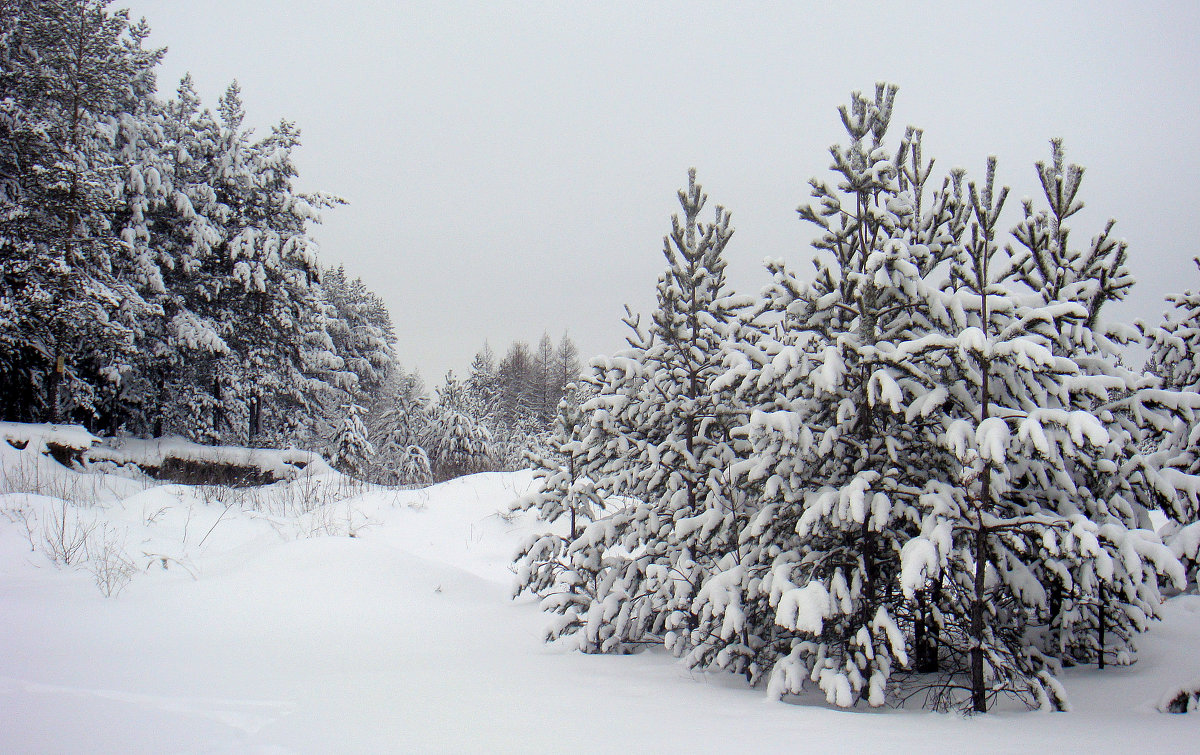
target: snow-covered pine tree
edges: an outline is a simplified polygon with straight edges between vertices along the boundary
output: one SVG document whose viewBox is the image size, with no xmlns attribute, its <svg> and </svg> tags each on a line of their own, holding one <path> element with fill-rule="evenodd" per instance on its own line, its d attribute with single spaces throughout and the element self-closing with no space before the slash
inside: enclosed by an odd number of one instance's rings
<svg viewBox="0 0 1200 755">
<path fill-rule="evenodd" d="M 928 334 L 928 308 L 939 292 L 926 280 L 952 254 L 964 233 L 966 213 L 957 176 L 936 188 L 927 186 L 933 162 L 923 163 L 920 131 L 909 129 L 894 156 L 885 145 L 896 89 L 880 84 L 873 99 L 854 92 L 850 105 L 839 110 L 850 144 L 831 148 L 837 188 L 815 178 L 810 182 L 815 203 L 800 208 L 800 217 L 819 226 L 815 278 L 805 283 L 778 261 L 767 264 L 772 276 L 758 319 L 772 325 L 731 350 L 729 380 L 739 385 L 739 395 L 755 409 L 746 428 L 754 450 L 737 468 L 742 481 L 760 500 L 759 509 L 741 533 L 738 560 L 703 589 L 717 617 L 746 634 L 746 656 L 733 667 L 756 679 L 768 673 L 771 696 L 797 692 L 813 681 L 836 705 L 884 704 L 896 670 L 909 665 L 911 651 L 928 665 L 927 615 L 896 595 L 900 550 L 914 530 L 915 501 L 936 468 L 936 409 L 947 393 L 936 368 L 901 356 L 903 346 Z"/>
<path fill-rule="evenodd" d="M 578 537 L 581 527 L 595 520 L 604 507 L 604 501 L 591 479 L 584 474 L 582 436 L 587 424 L 580 408 L 581 394 L 587 394 L 586 386 L 581 388 L 572 383 L 568 386 L 560 403 L 546 453 L 527 453 L 527 461 L 535 470 L 532 492 L 515 501 L 512 507 L 514 511 L 534 511 L 540 520 L 551 523 L 566 519 L 566 534 L 547 532 L 533 535 L 523 543 L 515 559 L 519 567 L 513 597 L 525 591 L 537 594 L 543 594 L 564 580 L 578 579 L 579 574 L 567 571 L 568 550 Z"/>
<path fill-rule="evenodd" d="M 1200 291 L 1189 288 L 1181 294 L 1170 294 L 1165 299 L 1172 308 L 1161 325 L 1153 329 L 1143 326 L 1151 351 L 1146 366 L 1148 370 L 1162 379 L 1163 387 L 1172 390 L 1200 392 Z M 1194 264 L 1200 271 L 1200 257 L 1192 259 Z"/>
<path fill-rule="evenodd" d="M 360 478 L 369 467 L 372 458 L 375 454 L 375 448 L 368 439 L 367 429 L 362 419 L 365 410 L 357 404 L 350 403 L 342 406 L 344 416 L 330 454 L 330 464 L 350 476 Z"/>
<path fill-rule="evenodd" d="M 334 354 L 342 361 L 342 369 L 332 372 L 328 379 L 350 395 L 351 401 L 365 407 L 373 407 L 382 393 L 390 370 L 394 367 L 396 358 L 393 349 L 395 335 L 390 316 L 383 301 L 368 289 L 361 279 L 348 280 L 343 267 L 325 270 L 321 283 L 321 290 L 330 309 L 326 327 L 333 345 Z"/>
<path fill-rule="evenodd" d="M 631 349 L 615 358 L 597 360 L 592 380 L 598 394 L 584 405 L 590 425 L 580 445 L 585 464 L 582 471 L 611 502 L 622 497 L 627 505 L 589 524 L 564 551 L 542 547 L 529 548 L 519 560 L 517 594 L 526 588 L 541 594 L 552 589 L 542 606 L 561 615 L 547 636 L 577 634 L 580 648 L 601 652 L 624 652 L 640 644 L 661 642 L 678 655 L 689 653 L 707 640 L 695 634 L 701 621 L 691 608 L 698 589 L 737 536 L 732 522 L 741 510 L 741 499 L 729 484 L 728 467 L 737 452 L 730 430 L 744 421 L 744 410 L 714 383 L 721 374 L 721 345 L 746 302 L 725 292 L 723 252 L 733 232 L 727 212 L 718 206 L 711 224 L 699 220 L 707 199 L 690 171 L 688 188 L 678 193 L 684 217 L 675 216 L 663 249 L 668 266 L 658 283 L 658 305 L 648 334 L 643 334 L 635 317 L 629 316 Z"/>
<path fill-rule="evenodd" d="M 433 411 L 430 447 L 435 479 L 444 480 L 487 470 L 490 466 L 492 454 L 490 431 L 479 420 L 468 403 L 465 390 L 451 370 L 447 374 L 444 384 L 438 390 L 438 399 Z"/>
<path fill-rule="evenodd" d="M 535 510 L 540 520 L 554 522 L 563 517 L 569 518 L 568 543 L 577 538 L 580 523 L 594 521 L 598 511 L 603 508 L 603 502 L 591 480 L 583 474 L 581 439 L 586 424 L 580 406 L 577 387 L 574 383 L 568 385 L 559 403 L 548 445 L 548 453 L 527 453 L 527 461 L 534 470 L 534 491 L 518 500 L 514 505 L 514 510 Z"/>
<path fill-rule="evenodd" d="M 77 420 L 94 424 L 100 399 L 109 392 L 133 354 L 134 334 L 129 325 L 149 309 L 137 290 L 119 276 L 129 266 L 128 249 L 114 233 L 110 219 L 118 195 L 114 146 L 122 119 L 134 117 L 139 99 L 154 92 L 153 68 L 163 52 L 141 49 L 147 30 L 130 24 L 127 11 L 109 13 L 99 0 L 16 0 L 6 3 L 0 29 L 5 44 L 0 63 L 4 92 L 0 113 L 0 165 L 3 187 L 0 209 L 0 363 L 6 418 L 57 421 L 70 413 Z"/>
<path fill-rule="evenodd" d="M 210 112 L 202 108 L 190 76 L 183 77 L 176 94 L 163 108 L 160 180 L 169 193 L 167 206 L 156 210 L 149 232 L 157 251 L 165 291 L 161 298 L 161 322 L 146 326 L 162 343 L 143 350 L 134 376 L 127 387 L 125 400 L 150 412 L 151 416 L 135 426 L 137 432 L 157 435 L 168 433 L 210 442 L 220 439 L 227 427 L 223 419 L 236 411 L 231 391 L 221 389 L 219 363 L 232 352 L 225 340 L 231 332 L 228 314 L 220 304 L 220 295 L 227 281 L 219 247 L 224 238 L 228 207 L 220 202 L 214 187 L 214 159 L 220 139 L 220 127 Z"/>
<path fill-rule="evenodd" d="M 1200 521 L 1200 486 L 1196 483 L 1200 474 L 1200 410 L 1194 403 L 1200 393 L 1200 293 L 1188 288 L 1181 294 L 1168 295 L 1167 302 L 1173 307 L 1162 324 L 1153 328 L 1142 325 L 1144 341 L 1150 352 L 1146 368 L 1161 379 L 1163 389 L 1181 393 L 1194 402 L 1182 408 L 1180 414 L 1170 425 L 1160 428 L 1153 442 L 1154 464 L 1160 468 L 1166 485 L 1175 491 L 1164 511 L 1177 525 L 1186 526 Z M 1196 555 L 1193 551 L 1188 557 L 1195 562 Z M 1200 257 L 1193 261 L 1200 269 Z"/>
<path fill-rule="evenodd" d="M 1140 323 L 1144 343 L 1150 352 L 1146 370 L 1159 378 L 1163 388 L 1189 400 L 1169 424 L 1156 428 L 1157 432 L 1145 444 L 1151 448 L 1151 464 L 1159 470 L 1160 491 L 1166 504 L 1161 508 L 1170 519 L 1161 532 L 1177 557 L 1185 564 L 1193 585 L 1200 580 L 1200 294 L 1189 288 L 1181 294 L 1168 295 L 1167 300 L 1173 307 L 1159 326 L 1152 328 Z M 1193 261 L 1200 269 L 1200 257 Z"/>
<path fill-rule="evenodd" d="M 485 419 L 493 419 L 496 413 L 496 406 L 500 393 L 495 356 L 489 344 L 485 342 L 474 357 L 469 369 L 465 387 L 470 401 L 477 406 L 486 408 Z M 489 423 L 490 429 L 495 430 Z"/>
<path fill-rule="evenodd" d="M 345 367 L 326 329 L 332 313 L 318 285 L 317 244 L 307 235 L 307 223 L 320 221 L 318 211 L 341 201 L 323 194 L 299 194 L 292 185 L 297 173 L 291 154 L 299 144 L 299 134 L 293 123 L 281 121 L 265 139 L 252 143 L 242 125 L 244 114 L 237 83 L 231 85 L 219 103 L 223 131 L 215 160 L 218 195 L 229 210 L 224 250 L 229 278 L 219 300 L 229 314 L 230 336 L 226 339 L 237 358 L 223 361 L 228 372 L 221 381 L 242 403 L 239 418 L 250 445 L 288 438 L 301 441 L 321 434 L 322 405 L 334 395 Z"/>
<path fill-rule="evenodd" d="M 388 371 L 383 389 L 376 400 L 371 416 L 371 435 L 378 450 L 375 460 L 373 476 L 380 481 L 391 484 L 415 485 L 432 482 L 432 471 L 427 448 L 431 447 L 433 426 L 424 385 L 419 375 L 406 373 L 396 364 Z"/>
<path fill-rule="evenodd" d="M 1079 487 L 1092 495 L 1079 496 L 1079 503 L 1098 524 L 1117 518 L 1128 529 L 1152 527 L 1148 511 L 1159 508 L 1169 515 L 1200 488 L 1200 478 L 1174 468 L 1157 454 L 1146 452 L 1165 427 L 1185 423 L 1200 407 L 1200 396 L 1167 384 L 1167 392 L 1155 380 L 1123 366 L 1123 347 L 1138 337 L 1133 326 L 1101 320 L 1104 304 L 1124 299 L 1134 282 L 1126 264 L 1126 242 L 1113 238 L 1114 219 L 1083 248 L 1073 247 L 1066 221 L 1084 206 L 1077 196 L 1084 170 L 1066 162 L 1061 140 L 1051 140 L 1051 160 L 1035 165 L 1047 208 L 1035 213 L 1026 200 L 1023 221 L 1013 232 L 1023 250 L 1013 258 L 1022 280 L 1046 302 L 1072 302 L 1083 308 L 1086 316 L 1059 336 L 1054 353 L 1070 355 L 1094 386 L 1080 403 L 1106 423 L 1111 442 L 1098 466 L 1084 462 L 1068 468 Z M 1130 663 L 1137 657 L 1133 638 L 1147 626 L 1139 600 L 1107 597 L 1113 585 L 1102 585 L 1096 598 L 1079 600 L 1052 578 L 1050 651 L 1065 662 Z M 1102 394 L 1097 385 L 1107 387 L 1108 395 Z"/>
<path fill-rule="evenodd" d="M 1105 326 L 1098 316 L 1103 302 L 1119 298 L 1129 286 L 1122 245 L 1108 241 L 1111 225 L 1085 250 L 1071 249 L 1062 221 L 1082 206 L 1075 197 L 1083 169 L 1063 164 L 1060 144 L 1054 143 L 1054 162 L 1037 166 L 1050 209 L 1033 213 L 1030 203 L 1014 235 L 1026 252 L 1000 250 L 995 231 L 1008 189 L 995 189 L 995 160 L 991 158 L 983 184 L 969 186 L 973 216 L 970 239 L 957 253 L 941 307 L 931 310 L 938 331 L 904 348 L 906 356 L 941 364 L 950 389 L 940 410 L 945 426 L 939 442 L 955 457 L 918 500 L 922 532 L 903 546 L 901 587 L 908 598 L 932 579 L 943 585 L 934 612 L 948 680 L 941 702 L 984 712 L 997 694 L 1012 694 L 1032 705 L 1054 708 L 1066 704 L 1054 674 L 1061 661 L 1131 662 L 1135 657 L 1134 638 L 1158 612 L 1161 580 L 1182 581 L 1180 565 L 1152 531 L 1141 528 L 1157 498 L 1139 447 L 1146 416 L 1173 408 L 1176 401 L 1146 387 L 1140 376 L 1121 368 L 1112 339 L 1123 331 Z"/>
</svg>

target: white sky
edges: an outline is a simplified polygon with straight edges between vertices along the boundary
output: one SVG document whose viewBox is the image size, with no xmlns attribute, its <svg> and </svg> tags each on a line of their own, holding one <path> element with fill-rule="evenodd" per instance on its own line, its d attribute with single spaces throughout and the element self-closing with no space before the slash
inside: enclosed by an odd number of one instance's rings
<svg viewBox="0 0 1200 755">
<path fill-rule="evenodd" d="M 1109 318 L 1160 317 L 1163 293 L 1197 287 L 1195 226 L 1200 205 L 1200 133 L 1196 118 L 1200 92 L 1200 4 L 1189 2 L 1013 2 L 880 3 L 552 2 L 352 2 L 328 0 L 117 0 L 151 23 L 153 44 L 170 48 L 158 82 L 166 95 L 189 70 L 209 107 L 235 77 L 259 134 L 282 116 L 299 123 L 301 186 L 342 195 L 351 205 L 330 212 L 318 233 L 325 265 L 343 264 L 387 301 L 398 330 L 400 359 L 435 385 L 449 367 L 462 374 L 485 338 L 500 353 L 513 341 L 569 332 L 587 356 L 623 347 L 622 305 L 649 311 L 677 190 L 693 165 L 711 200 L 731 209 L 736 233 L 727 251 L 736 290 L 755 292 L 766 282 L 761 259 L 780 256 L 808 270 L 810 229 L 795 216 L 812 175 L 827 175 L 829 145 L 842 139 L 836 109 L 854 88 L 870 92 L 878 79 L 900 85 L 893 146 L 909 122 L 925 129 L 925 155 L 938 158 L 937 175 L 958 164 L 980 177 L 987 154 L 999 155 L 999 180 L 1013 187 L 1010 211 L 1039 190 L 1032 163 L 1049 157 L 1048 138 L 1064 137 L 1068 158 L 1088 168 L 1081 195 L 1089 207 L 1073 222 L 1075 244 L 1084 245 L 1110 215 L 1131 246 L 1131 266 L 1139 282 L 1130 301 L 1108 311 Z"/>
</svg>

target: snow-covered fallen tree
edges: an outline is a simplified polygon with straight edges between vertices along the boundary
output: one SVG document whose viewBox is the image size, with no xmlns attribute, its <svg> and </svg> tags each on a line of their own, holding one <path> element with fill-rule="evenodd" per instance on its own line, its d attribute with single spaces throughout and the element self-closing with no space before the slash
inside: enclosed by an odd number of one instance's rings
<svg viewBox="0 0 1200 755">
<path fill-rule="evenodd" d="M 334 471 L 319 454 L 296 449 L 263 449 L 228 446 L 206 446 L 175 437 L 146 440 L 126 438 L 104 439 L 94 435 L 81 426 L 1 422 L 0 437 L 15 449 L 48 455 L 63 466 L 79 469 L 94 468 L 100 469 L 129 468 L 153 478 L 191 484 L 258 485 L 294 479 L 300 474 L 321 474 Z"/>
<path fill-rule="evenodd" d="M 301 473 L 318 474 L 333 471 L 321 456 L 312 452 L 294 449 L 257 449 L 229 446 L 206 446 L 175 437 L 149 440 L 119 439 L 98 445 L 89 450 L 86 458 L 93 464 L 108 462 L 119 466 L 134 465 L 150 477 L 192 484 L 258 485 L 294 479 Z"/>
</svg>

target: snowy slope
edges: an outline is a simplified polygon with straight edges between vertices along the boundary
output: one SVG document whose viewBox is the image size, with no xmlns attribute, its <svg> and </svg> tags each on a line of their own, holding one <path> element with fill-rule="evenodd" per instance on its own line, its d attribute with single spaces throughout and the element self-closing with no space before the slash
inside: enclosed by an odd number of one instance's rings
<svg viewBox="0 0 1200 755">
<path fill-rule="evenodd" d="M 0 444 L 6 487 L 38 481 L 44 495 L 0 494 L 0 721 L 2 752 L 598 752 L 953 751 L 1131 751 L 1153 744 L 1165 752 L 1191 749 L 1197 725 L 1191 717 L 1157 714 L 1153 706 L 1166 688 L 1200 677 L 1200 597 L 1175 598 L 1167 607 L 1167 621 L 1144 640 L 1144 658 L 1135 668 L 1072 671 L 1065 678 L 1076 711 L 1066 714 L 1007 712 L 974 718 L 913 712 L 844 712 L 816 704 L 771 703 L 733 677 L 694 675 L 660 652 L 621 657 L 587 656 L 539 641 L 545 619 L 531 600 L 510 601 L 509 559 L 518 542 L 536 523 L 497 514 L 530 483 L 527 474 L 483 474 L 418 491 L 367 490 L 332 474 L 240 493 L 68 472 Z M 26 522 L 63 510 L 117 538 L 136 572 L 116 598 L 104 598 L 88 568 L 58 568 L 30 544 Z M 90 494 L 99 504 L 63 509 L 59 498 L 73 496 L 77 504 Z"/>
</svg>

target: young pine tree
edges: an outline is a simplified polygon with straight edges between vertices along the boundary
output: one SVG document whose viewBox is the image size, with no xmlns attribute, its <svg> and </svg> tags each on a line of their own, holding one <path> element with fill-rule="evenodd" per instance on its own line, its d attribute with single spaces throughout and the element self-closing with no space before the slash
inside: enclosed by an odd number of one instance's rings
<svg viewBox="0 0 1200 755">
<path fill-rule="evenodd" d="M 804 282 L 780 263 L 768 263 L 773 277 L 760 314 L 774 325 L 737 349 L 730 377 L 738 380 L 743 399 L 756 407 L 746 428 L 754 450 L 739 466 L 742 481 L 760 498 L 760 508 L 742 532 L 743 554 L 721 602 L 741 608 L 756 649 L 751 678 L 768 671 L 771 696 L 798 692 L 813 681 L 835 705 L 884 704 L 895 674 L 915 659 L 929 665 L 928 617 L 916 600 L 910 606 L 896 593 L 900 549 L 914 532 L 915 502 L 938 465 L 936 409 L 947 393 L 937 367 L 904 357 L 902 349 L 930 332 L 929 310 L 939 293 L 929 278 L 953 254 L 964 233 L 965 215 L 959 178 L 948 178 L 935 190 L 927 185 L 933 163 L 923 163 L 920 131 L 909 129 L 894 155 L 885 145 L 896 89 L 880 84 L 873 99 L 855 93 L 840 113 L 850 144 L 831 148 L 837 189 L 816 178 L 810 182 L 815 203 L 800 209 L 801 218 L 818 226 L 816 273 L 811 282 Z M 922 636 L 916 649 L 909 638 Z"/>
<path fill-rule="evenodd" d="M 592 381 L 598 394 L 583 406 L 590 425 L 581 440 L 582 472 L 610 502 L 622 497 L 627 504 L 587 526 L 563 552 L 545 548 L 528 550 L 520 561 L 518 589 L 549 590 L 547 575 L 555 575 L 557 593 L 547 597 L 543 606 L 562 615 L 549 635 L 578 634 L 579 645 L 589 651 L 622 652 L 645 642 L 663 642 L 679 656 L 691 652 L 703 638 L 693 635 L 701 622 L 691 608 L 698 589 L 731 545 L 732 525 L 742 502 L 729 484 L 728 466 L 735 457 L 737 442 L 729 433 L 744 419 L 744 412 L 716 382 L 721 375 L 721 345 L 746 302 L 725 292 L 724 251 L 733 233 L 727 212 L 718 206 L 711 223 L 699 219 L 707 200 L 691 171 L 688 188 L 678 193 L 683 215 L 673 218 L 671 234 L 663 240 L 667 268 L 658 283 L 658 305 L 647 335 L 631 315 L 631 349 L 614 359 L 597 361 Z"/>
<path fill-rule="evenodd" d="M 361 478 L 375 454 L 375 448 L 368 439 L 367 429 L 362 419 L 364 410 L 355 403 L 343 404 L 344 417 L 335 440 L 330 457 L 330 464 L 350 476 Z"/>
<path fill-rule="evenodd" d="M 434 408 L 430 447 L 435 479 L 444 480 L 487 470 L 490 466 L 492 458 L 492 438 L 487 428 L 478 418 L 468 401 L 465 390 L 452 371 L 447 374 L 444 385 L 438 389 L 438 400 Z"/>
</svg>

